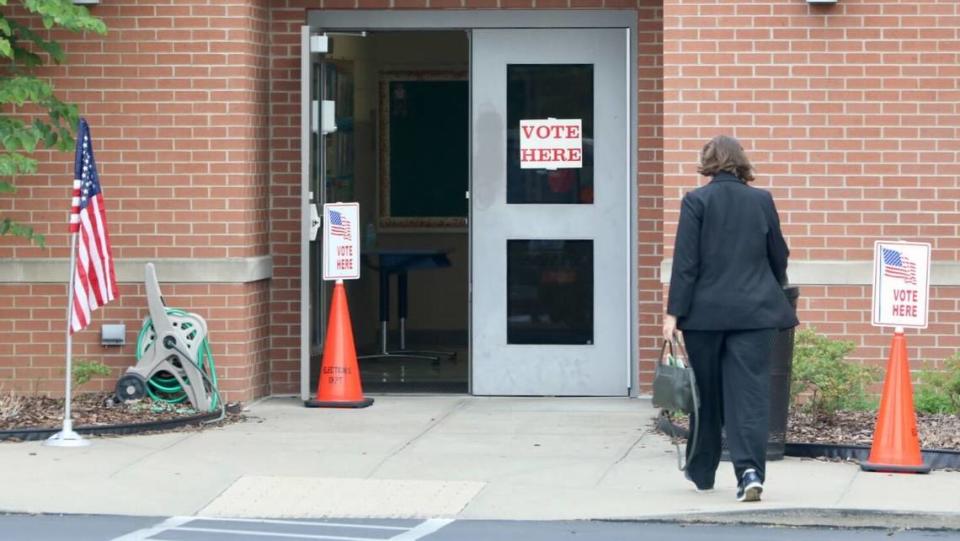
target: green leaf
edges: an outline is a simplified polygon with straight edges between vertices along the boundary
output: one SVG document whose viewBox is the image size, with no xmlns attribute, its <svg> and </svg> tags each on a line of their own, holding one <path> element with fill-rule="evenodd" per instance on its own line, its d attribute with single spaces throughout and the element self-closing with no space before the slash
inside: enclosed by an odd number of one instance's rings
<svg viewBox="0 0 960 541">
<path fill-rule="evenodd" d="M 28 239 L 41 247 L 45 247 L 45 236 L 36 233 L 32 227 L 22 225 L 8 218 L 3 218 L 0 222 L 0 236 L 7 235 L 12 235 Z"/>
<path fill-rule="evenodd" d="M 31 41 L 36 47 L 48 53 L 57 64 L 61 63 L 65 58 L 62 48 L 57 42 L 45 39 L 44 37 L 36 33 L 30 28 L 15 21 L 10 21 L 11 26 L 17 37 Z M 37 61 L 41 60 L 39 56 L 34 55 Z"/>
<path fill-rule="evenodd" d="M 14 60 L 16 64 L 21 65 L 29 69 L 42 64 L 42 60 L 40 56 L 32 52 L 19 48 L 14 48 Z M 16 71 L 16 66 L 13 66 L 14 71 Z"/>
<path fill-rule="evenodd" d="M 30 132 L 20 132 L 19 137 L 21 146 L 28 152 L 32 152 L 36 150 L 38 140 L 34 133 Z"/>
<path fill-rule="evenodd" d="M 12 34 L 12 31 L 10 23 L 5 17 L 0 16 L 0 30 L 4 35 L 9 36 Z"/>
<path fill-rule="evenodd" d="M 30 11 L 39 15 L 43 18 L 44 25 L 48 28 L 55 24 L 71 31 L 78 32 L 88 31 L 102 34 L 106 34 L 106 25 L 98 18 L 91 16 L 88 10 L 82 6 L 78 6 L 67 0 L 23 0 L 23 5 Z"/>
<path fill-rule="evenodd" d="M 0 181 L 0 193 L 15 193 L 16 189 L 13 185 L 9 183 L 4 181 Z"/>
<path fill-rule="evenodd" d="M 10 58 L 14 58 L 14 51 L 12 46 L 9 40 L 0 36 L 0 55 Z"/>
<path fill-rule="evenodd" d="M 14 176 L 18 174 L 31 174 L 36 172 L 37 166 L 37 161 L 21 154 L 4 152 L 0 154 L 0 176 Z"/>
<path fill-rule="evenodd" d="M 21 105 L 26 102 L 41 103 L 54 100 L 56 105 L 62 104 L 54 96 L 52 87 L 49 83 L 31 75 L 20 75 L 13 77 L 0 77 L 0 103 L 13 103 L 17 105 Z"/>
<path fill-rule="evenodd" d="M 11 134 L 3 139 L 3 144 L 5 149 L 12 152 L 21 149 L 19 134 Z"/>
</svg>

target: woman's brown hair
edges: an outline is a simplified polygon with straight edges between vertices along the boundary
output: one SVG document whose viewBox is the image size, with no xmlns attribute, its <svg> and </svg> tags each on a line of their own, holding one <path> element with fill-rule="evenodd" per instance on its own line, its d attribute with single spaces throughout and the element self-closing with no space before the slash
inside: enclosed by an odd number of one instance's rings
<svg viewBox="0 0 960 541">
<path fill-rule="evenodd" d="M 738 140 L 729 136 L 721 135 L 714 138 L 704 146 L 701 152 L 700 163 L 697 172 L 704 176 L 713 176 L 720 172 L 727 172 L 733 174 L 744 182 L 750 182 L 754 180 L 753 167 Z"/>
</svg>

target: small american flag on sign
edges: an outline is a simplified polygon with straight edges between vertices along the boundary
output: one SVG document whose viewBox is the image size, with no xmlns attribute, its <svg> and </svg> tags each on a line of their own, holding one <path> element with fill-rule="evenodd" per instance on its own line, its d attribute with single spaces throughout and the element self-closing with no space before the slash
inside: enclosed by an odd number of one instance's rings
<svg viewBox="0 0 960 541">
<path fill-rule="evenodd" d="M 882 255 L 884 263 L 884 275 L 890 277 L 899 278 L 903 280 L 908 284 L 916 285 L 917 281 L 916 269 L 916 265 L 900 252 L 892 249 L 882 248 Z"/>
<path fill-rule="evenodd" d="M 346 241 L 351 241 L 350 225 L 350 221 L 341 214 L 341 213 L 334 210 L 330 210 L 330 235 L 341 237 Z"/>
</svg>

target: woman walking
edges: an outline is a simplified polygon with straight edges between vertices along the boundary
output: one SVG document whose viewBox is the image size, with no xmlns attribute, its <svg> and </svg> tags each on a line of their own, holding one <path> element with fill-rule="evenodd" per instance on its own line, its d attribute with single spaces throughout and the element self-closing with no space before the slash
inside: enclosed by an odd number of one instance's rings
<svg viewBox="0 0 960 541">
<path fill-rule="evenodd" d="M 690 427 L 698 433 L 700 443 L 690 459 L 686 475 L 700 490 L 712 490 L 721 454 L 721 428 L 725 428 L 728 447 L 738 485 L 738 501 L 759 501 L 763 488 L 768 430 L 770 369 L 769 358 L 776 331 L 796 326 L 799 322 L 782 289 L 785 280 L 789 250 L 782 235 L 777 211 L 770 193 L 747 184 L 754 180 L 753 169 L 739 142 L 730 136 L 717 136 L 703 147 L 698 173 L 711 179 L 709 183 L 684 195 L 677 229 L 667 311 L 663 327 L 664 339 L 670 339 L 681 329 L 700 394 L 699 424 Z"/>
</svg>

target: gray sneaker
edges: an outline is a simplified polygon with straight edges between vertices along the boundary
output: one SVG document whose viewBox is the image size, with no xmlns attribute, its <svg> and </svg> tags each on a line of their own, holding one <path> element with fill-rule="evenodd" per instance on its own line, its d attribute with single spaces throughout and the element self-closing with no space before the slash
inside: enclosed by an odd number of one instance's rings
<svg viewBox="0 0 960 541">
<path fill-rule="evenodd" d="M 737 496 L 737 500 L 741 502 L 752 502 L 759 501 L 763 490 L 763 486 L 759 476 L 755 469 L 747 469 L 743 474 L 738 487 Z"/>
</svg>

